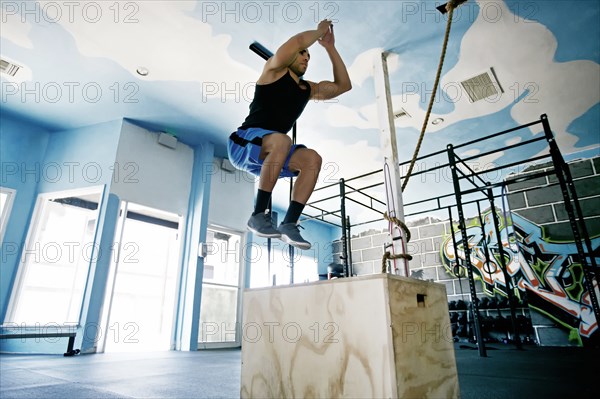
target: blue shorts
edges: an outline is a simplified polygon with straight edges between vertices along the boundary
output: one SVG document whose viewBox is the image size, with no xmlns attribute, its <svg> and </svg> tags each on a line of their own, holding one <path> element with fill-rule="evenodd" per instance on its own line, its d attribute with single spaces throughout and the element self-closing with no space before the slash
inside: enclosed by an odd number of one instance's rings
<svg viewBox="0 0 600 399">
<path fill-rule="evenodd" d="M 228 156 L 231 163 L 237 168 L 246 171 L 259 177 L 263 162 L 260 157 L 262 138 L 268 134 L 277 133 L 276 131 L 261 129 L 263 128 L 249 128 L 244 130 L 239 129 L 231 135 L 228 141 Z M 297 148 L 305 148 L 307 146 L 301 145 L 292 145 L 279 177 L 292 177 L 297 176 L 299 172 L 294 172 L 289 169 L 289 164 L 291 156 Z"/>
</svg>

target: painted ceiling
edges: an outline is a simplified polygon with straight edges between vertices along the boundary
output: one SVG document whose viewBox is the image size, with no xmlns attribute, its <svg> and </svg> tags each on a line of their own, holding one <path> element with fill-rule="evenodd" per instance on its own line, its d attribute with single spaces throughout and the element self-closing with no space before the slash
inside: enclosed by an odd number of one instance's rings
<svg viewBox="0 0 600 399">
<path fill-rule="evenodd" d="M 3 115 L 14 115 L 55 131 L 125 118 L 151 130 L 169 132 L 191 146 L 208 141 L 214 143 L 217 157 L 226 157 L 226 138 L 244 119 L 264 61 L 247 48 L 254 40 L 273 51 L 295 33 L 314 28 L 324 17 L 333 20 L 337 46 L 349 70 L 354 89 L 335 100 L 309 103 L 298 123 L 298 141 L 318 150 L 325 160 L 320 186 L 382 168 L 382 157 L 373 73 L 374 59 L 383 51 L 389 52 L 389 77 L 394 110 L 406 114 L 395 120 L 400 162 L 412 158 L 433 86 L 447 20 L 432 1 L 190 1 L 1 1 L 0 57 L 21 67 L 14 77 L 1 73 Z M 426 154 L 536 120 L 546 113 L 562 153 L 584 158 L 600 155 L 600 1 L 531 1 L 469 0 L 455 10 L 441 81 L 430 119 L 441 123 L 429 123 L 420 154 Z M 461 82 L 489 71 L 496 80 L 497 94 L 472 103 Z M 467 149 L 462 156 L 472 156 L 524 141 L 543 133 L 538 126 Z M 431 176 L 411 181 L 405 194 L 408 202 L 442 193 L 437 184 L 448 186 L 447 179 Z M 315 81 L 332 79 L 331 66 L 324 50 L 316 43 L 311 49 L 311 59 L 305 79 Z M 508 155 L 501 152 L 477 160 L 481 165 L 505 162 Z M 519 149 L 521 158 L 533 157 L 545 148 L 541 145 Z M 139 74 L 137 69 L 146 69 L 146 77 Z"/>
</svg>

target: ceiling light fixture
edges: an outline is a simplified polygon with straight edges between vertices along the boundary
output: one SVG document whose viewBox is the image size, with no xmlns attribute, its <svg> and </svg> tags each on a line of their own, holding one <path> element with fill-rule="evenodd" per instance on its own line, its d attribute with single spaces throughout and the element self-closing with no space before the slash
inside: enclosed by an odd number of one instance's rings
<svg viewBox="0 0 600 399">
<path fill-rule="evenodd" d="M 147 68 L 143 67 L 138 67 L 136 70 L 137 74 L 139 74 L 141 76 L 147 76 L 149 74 L 149 70 Z"/>
<path fill-rule="evenodd" d="M 438 125 L 444 122 L 444 119 L 442 118 L 438 118 L 434 119 L 431 123 L 434 125 Z"/>
</svg>

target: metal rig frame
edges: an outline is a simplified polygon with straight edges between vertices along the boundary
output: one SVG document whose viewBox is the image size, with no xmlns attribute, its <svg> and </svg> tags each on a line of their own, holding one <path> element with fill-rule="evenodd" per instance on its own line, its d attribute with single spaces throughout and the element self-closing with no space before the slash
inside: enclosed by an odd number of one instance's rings
<svg viewBox="0 0 600 399">
<path fill-rule="evenodd" d="M 446 209 L 451 228 L 453 232 L 453 208 L 456 208 L 461 237 L 466 237 L 464 206 L 470 204 L 475 204 L 479 211 L 479 202 L 484 201 L 489 202 L 491 210 L 495 210 L 495 199 L 504 197 L 501 190 L 510 184 L 550 175 L 556 176 L 558 182 L 544 186 L 560 185 L 573 236 L 584 271 L 586 289 L 590 294 L 590 298 L 596 319 L 600 321 L 600 310 L 593 286 L 592 280 L 598 277 L 598 267 L 571 174 L 568 166 L 562 156 L 552 133 L 547 116 L 543 113 L 538 120 L 458 145 L 449 144 L 445 149 L 419 157 L 418 162 L 446 153 L 447 162 L 413 173 L 412 177 L 448 168 L 451 173 L 454 191 L 435 197 L 404 204 L 405 209 L 420 206 L 424 209 L 406 213 L 405 217 Z M 351 227 L 383 221 L 385 203 L 366 191 L 384 185 L 382 177 L 381 182 L 360 187 L 359 180 L 369 177 L 375 177 L 384 171 L 378 170 L 349 179 L 341 179 L 336 183 L 323 186 L 315 190 L 313 196 L 323 194 L 322 198 L 309 202 L 305 207 L 317 212 L 305 213 L 303 220 L 319 220 L 341 228 L 342 259 L 345 277 L 353 276 L 351 248 Z M 544 134 L 528 140 L 465 158 L 461 158 L 456 154 L 456 150 L 520 130 L 529 128 L 538 124 L 542 125 Z M 496 153 L 509 151 L 513 149 L 543 141 L 547 142 L 548 153 L 525 159 L 520 159 L 477 172 L 468 166 L 467 162 Z M 478 345 L 480 356 L 487 356 L 481 333 L 479 312 L 469 248 L 464 246 L 466 260 L 462 265 L 467 269 L 476 341 Z M 480 176 L 483 172 L 488 173 L 544 161 L 550 161 L 550 168 L 512 177 L 508 176 L 501 181 L 493 182 L 485 181 Z M 507 272 L 502 244 L 499 247 L 501 267 L 507 284 L 507 290 L 510 306 L 513 331 L 517 348 L 521 348 L 521 343 L 517 329 L 515 314 L 514 284 Z M 375 212 L 374 219 L 352 225 L 346 209 L 347 200 Z M 323 203 L 339 197 L 340 207 L 334 210 L 327 210 Z M 495 233 L 501 243 L 496 212 L 492 211 L 495 227 Z M 331 190 L 337 186 L 339 192 L 327 195 L 326 190 Z M 456 240 L 453 233 L 454 253 L 458 253 Z M 471 183 L 469 188 L 462 187 L 465 182 Z M 399 167 L 407 166 L 409 162 L 402 162 Z M 486 260 L 490 258 L 486 247 Z M 456 259 L 460 264 L 464 261 Z"/>
</svg>

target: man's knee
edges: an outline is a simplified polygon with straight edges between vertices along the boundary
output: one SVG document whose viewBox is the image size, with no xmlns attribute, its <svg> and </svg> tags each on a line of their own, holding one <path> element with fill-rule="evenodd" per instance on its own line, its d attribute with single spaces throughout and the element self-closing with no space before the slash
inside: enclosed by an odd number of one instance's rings
<svg viewBox="0 0 600 399">
<path fill-rule="evenodd" d="M 308 148 L 307 157 L 307 166 L 318 171 L 320 170 L 322 163 L 322 157 L 315 150 L 309 149 Z"/>
<path fill-rule="evenodd" d="M 299 149 L 298 157 L 292 158 L 292 162 L 290 162 L 290 167 L 292 170 L 299 171 L 305 176 L 311 176 L 315 179 L 317 179 L 321 169 L 322 159 L 320 155 L 314 150 L 305 148 Z"/>
<path fill-rule="evenodd" d="M 269 152 L 283 152 L 288 153 L 292 145 L 292 140 L 288 135 L 280 133 L 273 133 L 263 137 L 263 143 L 262 145 L 265 150 Z"/>
</svg>

